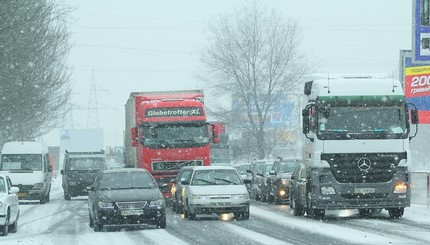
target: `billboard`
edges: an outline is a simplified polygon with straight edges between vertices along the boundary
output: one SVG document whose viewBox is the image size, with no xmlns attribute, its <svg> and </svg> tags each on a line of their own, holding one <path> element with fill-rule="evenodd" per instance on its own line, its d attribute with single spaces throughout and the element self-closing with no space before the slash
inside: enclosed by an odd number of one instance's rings
<svg viewBox="0 0 430 245">
<path fill-rule="evenodd" d="M 416 105 L 419 112 L 419 124 L 430 124 L 430 64 L 426 65 L 414 63 L 412 57 L 412 51 L 401 50 L 401 62 L 402 66 L 401 71 L 402 77 L 400 78 L 404 83 L 404 91 L 407 102 L 412 103 Z"/>
<path fill-rule="evenodd" d="M 430 64 L 430 0 L 413 0 L 413 15 L 412 42 L 412 61 L 417 64 L 419 63 Z"/>
<path fill-rule="evenodd" d="M 299 108 L 298 110 L 299 105 L 298 103 L 300 99 L 299 95 L 293 94 L 286 95 L 279 95 L 281 96 L 273 95 L 272 96 L 276 97 L 276 101 L 274 101 L 273 106 L 269 109 L 268 114 L 266 120 L 265 126 L 269 128 L 286 128 L 290 127 L 294 128 L 299 127 Z M 232 109 L 235 111 L 242 111 L 242 117 L 244 121 L 249 121 L 245 104 L 237 99 L 232 99 Z M 255 103 L 251 103 L 251 115 L 253 119 L 256 124 L 258 121 L 258 116 L 257 109 Z"/>
</svg>

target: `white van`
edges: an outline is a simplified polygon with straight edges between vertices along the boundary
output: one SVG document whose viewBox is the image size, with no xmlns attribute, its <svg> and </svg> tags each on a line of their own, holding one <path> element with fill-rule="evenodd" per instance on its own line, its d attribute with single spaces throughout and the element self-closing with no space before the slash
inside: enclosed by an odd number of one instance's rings
<svg viewBox="0 0 430 245">
<path fill-rule="evenodd" d="M 19 191 L 17 194 L 19 200 L 39 200 L 41 204 L 49 202 L 50 196 L 52 166 L 49 164 L 48 149 L 43 143 L 37 142 L 9 142 L 4 144 L 1 152 L 0 173 L 9 176 L 12 182 L 12 185 L 19 187 Z"/>
</svg>

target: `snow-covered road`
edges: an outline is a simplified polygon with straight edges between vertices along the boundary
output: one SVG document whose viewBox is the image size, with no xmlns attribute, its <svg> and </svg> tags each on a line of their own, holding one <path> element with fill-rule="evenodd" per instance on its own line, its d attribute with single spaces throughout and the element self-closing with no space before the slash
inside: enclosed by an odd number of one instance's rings
<svg viewBox="0 0 430 245">
<path fill-rule="evenodd" d="M 234 221 L 231 217 L 205 216 L 196 220 L 189 221 L 174 213 L 168 208 L 168 223 L 166 229 L 160 229 L 150 226 L 135 230 L 110 230 L 103 232 L 95 232 L 88 225 L 87 197 L 74 198 L 70 201 L 64 200 L 61 185 L 61 178 L 56 178 L 53 183 L 51 194 L 51 202 L 43 205 L 32 203 L 21 203 L 20 207 L 21 211 L 18 232 L 4 237 L 0 237 L 0 245 L 55 244 L 73 245 L 78 244 L 161 244 L 165 245 L 172 244 L 430 244 L 430 210 L 421 205 L 413 205 L 405 210 L 405 215 L 400 219 L 390 220 L 386 211 L 373 217 L 361 218 L 356 210 L 332 211 L 327 211 L 324 221 L 315 220 L 305 217 L 294 217 L 288 205 L 271 205 L 266 203 L 252 202 L 250 220 Z"/>
</svg>

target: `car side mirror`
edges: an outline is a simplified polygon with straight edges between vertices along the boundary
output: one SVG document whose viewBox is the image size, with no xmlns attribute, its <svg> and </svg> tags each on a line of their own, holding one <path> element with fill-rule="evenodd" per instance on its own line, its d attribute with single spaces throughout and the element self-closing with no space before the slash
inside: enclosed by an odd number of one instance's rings
<svg viewBox="0 0 430 245">
<path fill-rule="evenodd" d="M 271 170 L 269 173 L 269 175 L 276 175 L 276 174 L 275 170 Z"/>
<path fill-rule="evenodd" d="M 291 176 L 290 179 L 295 180 L 293 179 L 297 179 L 297 176 Z"/>
<path fill-rule="evenodd" d="M 181 183 L 183 185 L 188 185 L 191 183 L 187 180 L 182 180 Z"/>
<path fill-rule="evenodd" d="M 243 183 L 246 184 L 250 184 L 251 183 L 251 179 L 245 178 L 244 180 L 243 178 Z"/>
<path fill-rule="evenodd" d="M 10 191 L 8 191 L 12 194 L 15 194 L 19 192 L 19 188 L 17 187 L 11 187 Z"/>
<path fill-rule="evenodd" d="M 253 172 L 249 169 L 245 171 L 248 173 L 252 173 Z"/>
<path fill-rule="evenodd" d="M 65 173 L 65 171 L 64 170 L 60 170 L 60 174 L 64 175 Z"/>
<path fill-rule="evenodd" d="M 95 191 L 95 187 L 93 186 L 89 186 L 85 188 L 87 189 L 85 190 L 91 191 Z"/>
</svg>

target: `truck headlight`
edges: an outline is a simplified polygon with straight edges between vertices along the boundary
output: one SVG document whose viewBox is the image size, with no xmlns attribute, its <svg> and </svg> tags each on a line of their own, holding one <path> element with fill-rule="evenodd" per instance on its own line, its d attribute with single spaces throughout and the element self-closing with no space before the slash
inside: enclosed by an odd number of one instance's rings
<svg viewBox="0 0 430 245">
<path fill-rule="evenodd" d="M 406 184 L 402 182 L 403 183 L 398 183 L 394 186 L 394 190 L 393 193 L 398 194 L 404 194 L 406 193 L 408 188 Z"/>
<path fill-rule="evenodd" d="M 326 195 L 332 195 L 336 194 L 335 189 L 332 187 L 321 187 L 321 194 Z"/>
<path fill-rule="evenodd" d="M 103 209 L 112 209 L 114 208 L 113 203 L 109 202 L 105 202 L 99 201 L 98 204 L 99 207 Z"/>
</svg>

